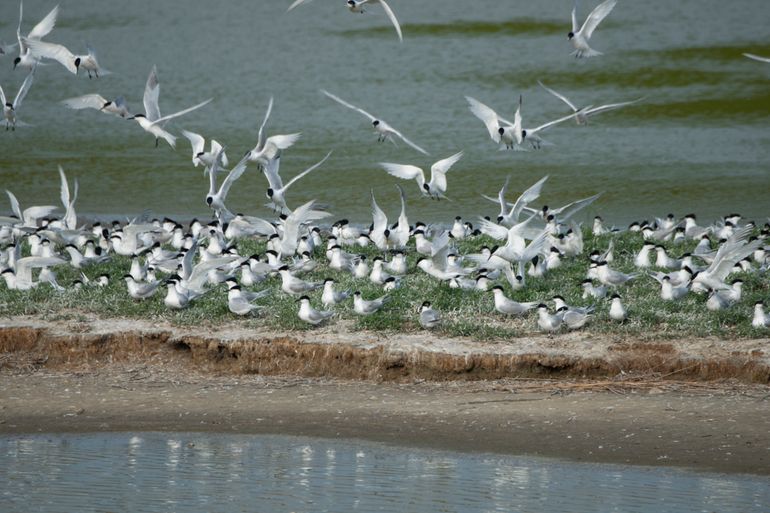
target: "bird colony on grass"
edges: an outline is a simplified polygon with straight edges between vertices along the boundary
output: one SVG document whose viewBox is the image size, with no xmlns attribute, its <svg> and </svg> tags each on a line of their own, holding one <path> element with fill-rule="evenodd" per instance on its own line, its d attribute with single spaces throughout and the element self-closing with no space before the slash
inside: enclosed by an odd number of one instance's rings
<svg viewBox="0 0 770 513">
<path fill-rule="evenodd" d="M 100 290 L 118 288 L 135 302 L 161 302 L 169 310 L 185 310 L 203 301 L 225 303 L 231 315 L 255 317 L 277 315 L 275 304 L 291 301 L 294 318 L 311 326 L 334 323 L 336 318 L 408 318 L 423 329 L 441 329 L 446 318 L 455 323 L 480 323 L 489 316 L 522 321 L 533 329 L 548 333 L 580 329 L 593 324 L 624 325 L 667 304 L 682 303 L 701 312 L 725 312 L 752 299 L 750 319 L 736 318 L 760 330 L 770 325 L 761 296 L 767 293 L 766 272 L 770 264 L 764 245 L 770 229 L 732 214 L 709 226 L 698 226 L 694 214 L 678 219 L 671 215 L 618 230 L 597 217 L 589 230 L 576 223 L 575 216 L 599 197 L 599 193 L 558 208 L 535 206 L 548 179 L 547 175 L 517 196 L 510 194 L 507 178 L 496 195 L 480 197 L 480 217 L 470 222 L 458 218 L 447 224 L 410 223 L 403 182 L 396 183 L 402 207 L 394 223 L 378 205 L 373 191 L 359 191 L 371 201 L 372 221 L 370 227 L 353 226 L 314 201 L 299 205 L 291 201 L 292 186 L 327 162 L 333 152 L 285 182 L 279 165 L 301 133 L 267 135 L 266 128 L 274 105 L 271 97 L 254 147 L 232 165 L 222 144 L 193 132 L 181 131 L 192 147 L 192 165 L 204 167 L 209 190 L 200 197 L 211 210 L 212 221 L 185 223 L 141 217 L 122 223 L 85 225 L 76 215 L 77 181 L 72 186 L 60 167 L 61 205 L 21 206 L 12 191 L 6 191 L 12 214 L 0 218 L 0 267 L 6 288 L 15 291 L 49 288 L 54 295 L 98 295 Z M 21 3 L 16 44 L 1 47 L 0 56 L 19 50 L 13 68 L 29 73 L 14 98 L 0 88 L 6 131 L 26 126 L 18 114 L 32 87 L 37 64 L 52 60 L 73 74 L 101 80 L 110 73 L 102 67 L 93 48 L 80 55 L 53 41 L 59 6 L 26 33 Z M 378 164 L 394 178 L 416 182 L 421 201 L 446 199 L 451 171 L 463 166 L 461 149 L 434 162 L 427 150 L 383 119 L 324 89 L 319 95 L 365 117 L 381 142 L 402 142 L 418 153 Z M 523 122 L 521 95 L 511 122 L 471 95 L 465 97 L 471 114 L 480 120 L 497 149 L 536 151 L 549 143 L 541 135 L 552 127 L 571 120 L 585 126 L 589 117 L 644 102 L 642 98 L 596 106 L 578 107 L 564 95 L 539 82 L 542 87 L 568 107 L 564 116 L 534 127 Z M 69 109 L 89 109 L 134 122 L 159 144 L 161 139 L 174 149 L 178 141 L 168 123 L 207 105 L 212 98 L 171 114 L 160 114 L 160 73 L 152 66 L 143 91 L 143 112 L 135 112 L 122 96 L 106 98 L 94 93 L 61 101 Z M 267 180 L 266 194 L 272 215 L 264 218 L 229 211 L 227 193 L 251 168 Z M 589 46 L 592 34 L 618 1 L 604 0 L 579 24 L 575 7 L 568 37 L 577 59 L 603 55 Z M 345 6 L 356 15 L 381 7 L 403 43 L 401 25 L 386 0 L 349 0 Z M 295 0 L 288 8 L 313 9 L 308 0 Z M 66 283 L 58 277 L 75 273 L 77 278 Z M 746 57 L 768 63 L 768 58 L 746 53 Z M 482 216 L 487 207 L 497 210 L 497 216 Z M 429 179 L 421 166 L 432 162 Z"/>
</svg>

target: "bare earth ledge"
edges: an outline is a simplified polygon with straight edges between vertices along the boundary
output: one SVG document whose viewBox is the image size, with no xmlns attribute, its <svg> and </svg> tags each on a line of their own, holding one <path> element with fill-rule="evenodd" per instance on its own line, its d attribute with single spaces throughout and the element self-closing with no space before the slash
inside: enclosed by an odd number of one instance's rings
<svg viewBox="0 0 770 513">
<path fill-rule="evenodd" d="M 249 330 L 242 325 L 188 329 L 134 320 L 75 317 L 76 320 L 52 321 L 20 317 L 0 320 L 0 433 L 119 431 L 162 431 L 268 433 L 366 439 L 391 443 L 451 449 L 562 457 L 587 461 L 686 466 L 710 470 L 770 474 L 770 340 L 669 339 L 623 340 L 577 333 L 552 337 L 538 336 L 486 343 L 470 340 L 432 337 L 429 333 L 393 334 L 350 332 L 342 325 L 290 335 Z"/>
</svg>

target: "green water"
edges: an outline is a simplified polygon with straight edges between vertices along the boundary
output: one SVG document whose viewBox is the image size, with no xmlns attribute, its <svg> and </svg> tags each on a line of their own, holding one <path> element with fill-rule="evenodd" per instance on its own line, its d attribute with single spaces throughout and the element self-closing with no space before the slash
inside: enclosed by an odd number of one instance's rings
<svg viewBox="0 0 770 513">
<path fill-rule="evenodd" d="M 599 214 L 618 225 L 655 215 L 697 213 L 705 221 L 735 210 L 758 221 L 767 217 L 770 187 L 770 66 L 741 57 L 742 52 L 770 55 L 767 2 L 686 0 L 670 4 L 621 1 L 597 30 L 591 44 L 606 55 L 576 62 L 567 39 L 572 0 L 529 2 L 442 0 L 438 2 L 390 1 L 405 33 L 402 45 L 379 6 L 364 15 L 349 14 L 340 1 L 316 0 L 285 14 L 288 1 L 170 2 L 62 1 L 58 26 L 47 39 L 81 51 L 87 41 L 98 50 L 101 63 L 115 74 L 95 80 L 72 76 L 56 63 L 42 68 L 18 116 L 35 127 L 0 133 L 0 188 L 14 191 L 23 205 L 58 203 L 57 163 L 81 183 L 78 210 L 81 215 L 135 215 L 149 208 L 158 215 L 209 217 L 204 200 L 209 185 L 199 169 L 192 168 L 190 146 L 181 138 L 176 153 L 165 145 L 155 149 L 152 138 L 133 123 L 90 111 L 71 112 L 56 101 L 94 91 L 108 97 L 125 95 L 131 107 L 139 112 L 146 75 L 155 63 L 161 80 L 160 111 L 169 113 L 214 96 L 212 105 L 170 124 L 172 132 L 186 128 L 220 140 L 234 159 L 254 145 L 268 97 L 276 97 L 269 133 L 303 132 L 302 140 L 284 156 L 281 174 L 289 178 L 335 149 L 325 166 L 294 185 L 287 198 L 291 207 L 316 197 L 337 216 L 368 223 L 370 187 L 387 213 L 395 217 L 399 202 L 394 180 L 376 164 L 387 161 L 424 166 L 463 149 L 466 155 L 449 174 L 448 203 L 421 199 L 415 185 L 407 182 L 410 220 L 449 221 L 454 215 L 496 214 L 495 206 L 480 198 L 481 193 L 494 195 L 509 174 L 511 196 L 546 174 L 551 176 L 539 201 L 554 206 L 598 192 L 605 193 L 583 217 Z M 534 126 L 565 114 L 562 104 L 537 86 L 538 78 L 582 105 L 646 98 L 637 105 L 594 118 L 587 128 L 565 123 L 544 134 L 555 145 L 536 152 L 499 152 L 467 108 L 464 95 L 473 96 L 511 117 L 519 94 L 524 95 L 524 124 Z M 378 144 L 365 119 L 320 95 L 322 87 L 384 118 L 431 153 L 433 160 L 402 145 Z M 254 168 L 237 183 L 227 201 L 232 210 L 264 216 L 266 181 Z M 0 57 L 0 83 L 12 97 L 25 77 L 8 56 Z M 0 5 L 0 40 L 13 41 L 19 8 L 11 0 Z M 25 2 L 25 31 L 47 14 L 54 3 Z M 0 198 L 0 214 L 10 211 L 6 198 Z M 581 18 L 594 5 L 581 1 Z"/>
</svg>

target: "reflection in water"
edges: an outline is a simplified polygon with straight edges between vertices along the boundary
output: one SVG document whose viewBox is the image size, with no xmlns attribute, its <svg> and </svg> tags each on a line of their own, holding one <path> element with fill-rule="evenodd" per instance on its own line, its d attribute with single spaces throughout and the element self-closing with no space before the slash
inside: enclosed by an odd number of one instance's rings
<svg viewBox="0 0 770 513">
<path fill-rule="evenodd" d="M 0 437 L 0 510 L 4 513 L 36 511 L 285 511 L 406 511 L 417 512 L 492 511 L 563 512 L 612 511 L 635 512 L 765 511 L 770 499 L 766 478 L 755 476 L 708 474 L 671 469 L 584 464 L 488 455 L 471 455 L 388 447 L 356 441 L 332 441 L 276 436 L 147 433 L 139 435 L 115 434 Z"/>
</svg>

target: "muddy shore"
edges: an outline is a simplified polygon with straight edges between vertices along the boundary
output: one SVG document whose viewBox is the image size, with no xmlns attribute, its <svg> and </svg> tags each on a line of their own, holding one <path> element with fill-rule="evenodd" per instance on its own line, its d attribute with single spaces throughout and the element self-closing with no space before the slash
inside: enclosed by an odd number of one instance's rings
<svg viewBox="0 0 770 513">
<path fill-rule="evenodd" d="M 200 333 L 127 321 L 46 321 L 15 319 L 0 322 L 0 434 L 55 432 L 164 431 L 271 433 L 339 438 L 359 438 L 399 445 L 557 457 L 581 461 L 681 466 L 713 471 L 770 474 L 770 388 L 767 381 L 767 341 L 593 341 L 575 337 L 513 341 L 506 345 L 430 339 L 422 334 L 385 337 L 381 335 L 313 332 L 280 337 L 273 334 L 245 335 L 235 330 Z M 576 357 L 577 352 L 591 357 L 592 365 Z M 647 358 L 646 369 L 630 355 Z M 714 377 L 717 370 L 731 374 Z"/>
</svg>

